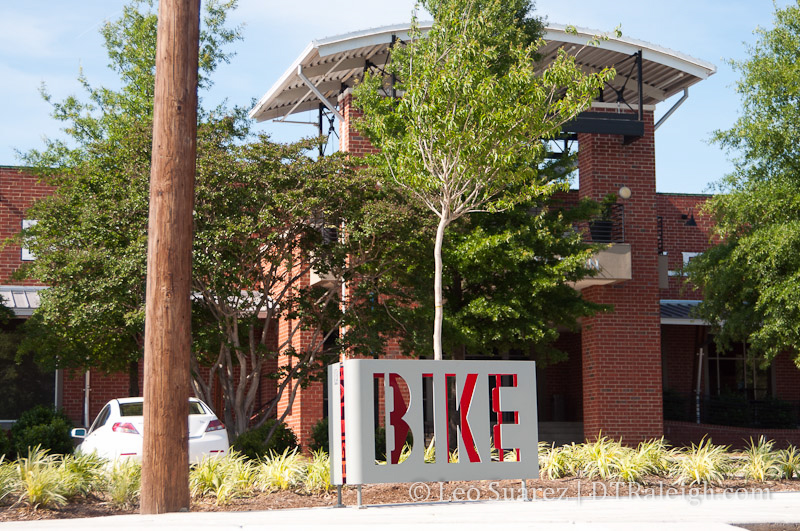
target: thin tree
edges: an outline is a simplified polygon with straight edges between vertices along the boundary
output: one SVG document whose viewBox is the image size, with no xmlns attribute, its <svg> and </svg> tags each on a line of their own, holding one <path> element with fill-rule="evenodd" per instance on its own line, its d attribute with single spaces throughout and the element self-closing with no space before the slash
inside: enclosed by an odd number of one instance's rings
<svg viewBox="0 0 800 531">
<path fill-rule="evenodd" d="M 523 200 L 551 194 L 559 187 L 539 177 L 538 167 L 547 152 L 542 140 L 555 137 L 561 125 L 586 108 L 603 83 L 615 75 L 612 69 L 586 75 L 577 67 L 574 57 L 562 50 L 545 69 L 537 63 L 537 50 L 544 42 L 540 39 L 531 40 L 530 0 L 428 0 L 421 3 L 435 17 L 431 29 L 423 37 L 414 19 L 409 42 L 394 48 L 389 69 L 399 81 L 396 88 L 401 98 L 394 100 L 383 96 L 388 92 L 384 79 L 367 75 L 355 92 L 356 104 L 365 112 L 359 127 L 381 152 L 379 160 L 394 180 L 438 218 L 434 247 L 434 316 L 433 345 L 434 359 L 442 359 L 442 328 L 444 300 L 442 294 L 442 250 L 446 229 L 454 221 L 472 212 L 504 210 Z"/>
</svg>

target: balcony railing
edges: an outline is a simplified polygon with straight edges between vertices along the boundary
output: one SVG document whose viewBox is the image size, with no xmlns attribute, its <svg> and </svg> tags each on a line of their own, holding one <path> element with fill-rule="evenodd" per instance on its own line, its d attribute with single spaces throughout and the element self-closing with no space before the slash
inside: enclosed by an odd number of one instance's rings
<svg viewBox="0 0 800 531">
<path fill-rule="evenodd" d="M 698 404 L 699 406 L 699 423 L 752 428 L 773 429 L 797 429 L 800 425 L 800 401 L 789 401 L 772 398 L 754 400 L 738 395 L 732 394 L 717 396 L 700 396 L 699 405 L 695 394 L 683 394 L 667 390 L 664 394 L 664 420 L 670 420 L 692 422 L 698 422 Z"/>
<path fill-rule="evenodd" d="M 625 218 L 624 205 L 620 204 L 613 204 L 608 207 L 603 215 L 589 221 L 588 226 L 588 231 L 584 233 L 584 241 L 591 243 L 625 243 Z"/>
</svg>

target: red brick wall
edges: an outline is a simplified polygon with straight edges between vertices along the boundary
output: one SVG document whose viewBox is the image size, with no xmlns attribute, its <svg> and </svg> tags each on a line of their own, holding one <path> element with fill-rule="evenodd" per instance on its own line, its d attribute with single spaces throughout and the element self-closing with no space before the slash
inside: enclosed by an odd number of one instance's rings
<svg viewBox="0 0 800 531">
<path fill-rule="evenodd" d="M 702 212 L 702 207 L 711 196 L 707 195 L 657 194 L 657 215 L 661 217 L 662 222 L 663 246 L 668 255 L 669 271 L 679 271 L 683 266 L 683 252 L 703 252 L 708 248 L 712 225 L 710 217 Z M 686 290 L 683 282 L 686 277 L 678 276 L 669 276 L 669 289 L 660 289 L 660 298 L 665 299 L 674 299 L 697 300 L 702 299 L 702 294 L 697 290 Z M 693 216 L 697 226 L 686 226 L 687 219 L 683 219 L 682 215 Z"/>
<path fill-rule="evenodd" d="M 699 327 L 684 325 L 662 325 L 661 332 L 663 379 L 665 389 L 670 389 L 683 394 L 693 393 L 696 385 L 698 340 Z"/>
<path fill-rule="evenodd" d="M 311 442 L 311 435 L 314 424 L 323 417 L 323 397 L 324 387 L 322 382 L 313 382 L 305 388 L 297 388 L 293 403 L 289 406 L 289 399 L 295 388 L 295 382 L 290 382 L 285 389 L 280 399 L 277 414 L 279 418 L 289 408 L 289 412 L 284 421 L 292 430 L 296 436 L 299 444 L 306 449 Z M 296 330 L 297 322 L 290 320 L 280 320 L 278 324 L 278 345 L 284 345 L 286 349 L 293 348 L 300 353 L 312 346 L 314 331 L 310 330 Z M 294 361 L 290 355 L 280 355 L 277 363 L 281 367 L 289 367 L 293 366 Z M 295 282 L 300 286 L 307 286 L 310 282 L 310 271 Z"/>
<path fill-rule="evenodd" d="M 631 244 L 632 280 L 611 286 L 592 286 L 582 292 L 591 301 L 614 305 L 613 311 L 583 320 L 582 338 L 583 414 L 585 437 L 594 439 L 602 429 L 603 435 L 623 439 L 630 443 L 661 435 L 663 431 L 660 320 L 657 260 L 657 240 L 653 112 L 645 112 L 645 136 L 625 146 L 620 135 L 579 134 L 580 196 L 598 200 L 610 193 L 616 194 L 622 185 L 629 187 L 633 193 L 629 200 L 618 199 L 624 206 L 626 242 Z"/>
<path fill-rule="evenodd" d="M 569 332 L 563 332 L 553 346 L 567 354 L 568 358 L 561 362 L 545 367 L 537 367 L 537 381 L 539 421 L 547 422 L 552 421 L 582 421 L 583 400 L 582 383 L 581 335 L 577 333 Z M 562 400 L 562 404 L 556 403 Z"/>
<path fill-rule="evenodd" d="M 348 89 L 340 98 L 339 109 L 344 119 L 340 124 L 340 136 L 339 147 L 340 151 L 349 153 L 359 156 L 378 152 L 370 142 L 355 129 L 354 124 L 355 120 L 362 116 L 362 112 L 353 104 L 353 97 Z"/>
<path fill-rule="evenodd" d="M 775 395 L 778 399 L 793 401 L 800 401 L 800 370 L 794 358 L 797 355 L 793 352 L 783 352 L 774 359 L 773 363 L 775 390 Z"/>
<path fill-rule="evenodd" d="M 90 373 L 89 392 L 89 412 L 88 425 L 92 422 L 103 406 L 111 399 L 128 396 L 129 382 L 127 373 L 118 373 L 106 374 L 93 369 Z M 64 373 L 63 408 L 65 412 L 76 425 L 83 425 L 85 390 L 85 372 L 78 370 L 69 370 Z M 139 363 L 139 380 L 141 389 L 143 377 L 143 363 Z"/>
<path fill-rule="evenodd" d="M 25 173 L 22 169 L 11 167 L 0 167 L 0 243 L 19 233 L 22 227 L 22 220 L 27 218 L 25 212 L 30 208 L 34 201 L 52 194 L 55 189 L 41 182 L 38 177 Z M 38 282 L 28 280 L 22 281 L 10 280 L 11 274 L 23 263 L 21 259 L 21 248 L 16 245 L 9 245 L 0 250 L 0 283 L 18 285 L 38 285 Z"/>
</svg>

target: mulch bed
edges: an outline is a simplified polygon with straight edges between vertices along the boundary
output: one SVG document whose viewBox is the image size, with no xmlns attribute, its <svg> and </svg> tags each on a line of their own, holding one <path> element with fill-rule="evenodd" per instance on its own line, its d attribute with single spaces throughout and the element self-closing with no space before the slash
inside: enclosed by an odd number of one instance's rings
<svg viewBox="0 0 800 531">
<path fill-rule="evenodd" d="M 737 491 L 800 491 L 800 480 L 757 483 L 733 479 L 714 487 L 680 487 L 654 477 L 640 485 L 630 485 L 618 482 L 569 478 L 554 480 L 528 480 L 526 495 L 540 499 L 610 496 L 701 495 Z M 407 484 L 390 484 L 366 485 L 362 487 L 362 503 L 366 505 L 411 503 L 417 501 L 437 502 L 475 500 L 522 499 L 521 481 L 499 481 L 484 481 Z M 336 490 L 323 494 L 307 494 L 289 491 L 258 494 L 248 498 L 235 499 L 226 505 L 217 505 L 212 497 L 192 501 L 191 511 L 258 511 L 310 507 L 334 506 L 337 502 Z M 13 500 L 4 500 L 5 505 L 0 506 L 0 521 L 35 520 L 62 518 L 79 518 L 138 513 L 138 507 L 127 510 L 114 509 L 103 499 L 76 500 L 60 509 L 32 509 L 25 507 L 13 507 Z M 800 524 L 746 524 L 740 526 L 753 531 L 800 531 Z M 347 505 L 357 505 L 357 491 L 355 487 L 346 487 L 343 492 L 343 502 Z"/>
</svg>

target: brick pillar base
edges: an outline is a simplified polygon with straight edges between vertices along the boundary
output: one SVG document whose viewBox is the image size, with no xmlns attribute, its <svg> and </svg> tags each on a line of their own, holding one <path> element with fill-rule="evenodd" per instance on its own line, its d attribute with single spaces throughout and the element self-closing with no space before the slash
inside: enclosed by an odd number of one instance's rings
<svg viewBox="0 0 800 531">
<path fill-rule="evenodd" d="M 285 419 L 285 423 L 289 426 L 297 438 L 298 443 L 303 451 L 308 451 L 312 440 L 312 432 L 314 425 L 323 418 L 323 400 L 324 386 L 322 382 L 313 382 L 305 388 L 298 389 L 294 402 L 291 406 L 290 412 Z M 288 405 L 288 399 L 291 393 L 291 389 L 287 388 L 279 403 L 278 416 L 282 415 Z M 280 363 L 285 363 L 283 355 Z"/>
</svg>

